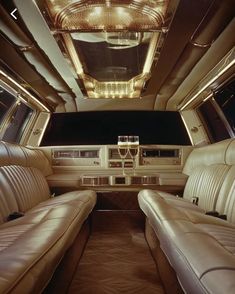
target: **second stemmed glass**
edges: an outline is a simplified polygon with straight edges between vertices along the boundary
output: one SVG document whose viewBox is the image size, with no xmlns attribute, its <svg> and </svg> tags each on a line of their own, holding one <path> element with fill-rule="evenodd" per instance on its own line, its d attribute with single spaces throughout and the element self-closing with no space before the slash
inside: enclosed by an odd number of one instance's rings
<svg viewBox="0 0 235 294">
<path fill-rule="evenodd" d="M 128 136 L 128 146 L 129 152 L 131 156 L 133 163 L 133 174 L 135 175 L 136 164 L 136 160 L 139 150 L 139 136 Z"/>
<path fill-rule="evenodd" d="M 124 160 L 126 158 L 128 151 L 128 136 L 118 136 L 118 148 L 119 154 L 122 160 L 122 172 L 124 176 L 125 174 L 124 169 L 125 165 Z"/>
</svg>

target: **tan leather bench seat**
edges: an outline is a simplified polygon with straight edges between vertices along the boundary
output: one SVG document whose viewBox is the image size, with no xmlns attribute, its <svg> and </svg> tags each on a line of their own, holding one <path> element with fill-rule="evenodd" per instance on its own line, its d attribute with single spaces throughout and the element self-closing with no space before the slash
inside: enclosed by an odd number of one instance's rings
<svg viewBox="0 0 235 294">
<path fill-rule="evenodd" d="M 195 223 L 188 221 L 172 221 L 174 220 L 166 221 L 165 220 L 162 228 L 166 232 L 159 238 L 164 238 L 161 241 L 165 253 L 176 272 L 179 280 L 186 293 L 234 293 L 235 285 L 235 259 L 234 255 L 235 243 L 235 227 L 226 226 L 220 223 L 226 223 L 225 221 L 213 219 L 214 223 Z M 207 283 L 216 272 L 219 273 L 218 278 L 211 283 Z M 229 270 L 229 277 L 225 276 Z M 211 217 L 207 216 L 209 222 Z M 224 283 L 226 279 L 228 283 Z"/>
<path fill-rule="evenodd" d="M 40 293 L 45 287 L 52 276 L 57 266 L 67 250 L 71 245 L 78 234 L 82 225 L 89 215 L 93 208 L 96 202 L 96 193 L 90 190 L 69 192 L 57 197 L 51 197 L 48 185 L 43 172 L 47 175 L 50 168 L 48 161 L 40 151 L 32 150 L 24 147 L 16 146 L 10 144 L 0 143 L 0 161 L 2 166 L 0 168 L 0 293 Z M 8 221 L 9 215 L 16 212 L 21 212 L 22 216 L 14 220 Z M 34 165 L 33 156 L 28 160 L 26 154 L 36 154 L 36 168 Z M 47 169 L 37 162 L 38 156 L 46 164 Z M 15 153 L 17 166 L 13 164 Z"/>
<path fill-rule="evenodd" d="M 227 221 L 203 214 L 199 212 L 179 207 L 173 207 L 161 201 L 156 206 L 147 204 L 143 209 L 160 242 L 162 249 L 172 266 L 175 270 L 180 283 L 186 293 L 234 293 L 235 285 L 235 226 Z M 219 277 L 213 282 L 214 275 Z"/>
<path fill-rule="evenodd" d="M 138 197 L 140 206 L 146 216 L 149 223 L 160 241 L 161 247 L 175 271 L 184 291 L 188 293 L 234 293 L 235 289 L 235 184 L 235 144 L 234 140 L 228 140 L 206 147 L 196 148 L 190 155 L 183 170 L 189 175 L 184 192 L 183 198 L 173 196 L 171 194 L 158 191 L 144 190 L 139 193 Z M 217 211 L 217 213 L 226 215 L 228 221 L 204 214 L 208 211 Z M 198 206 L 190 202 L 192 197 L 198 197 Z"/>
<path fill-rule="evenodd" d="M 1 226 L 0 231 L 0 293 L 40 293 L 47 284 L 58 264 L 68 248 L 72 243 L 79 231 L 83 223 L 88 216 L 95 204 L 94 198 L 92 196 L 87 202 L 81 202 L 79 206 L 77 201 L 75 201 L 38 212 L 39 211 L 28 213 L 23 217 L 10 222 L 5 226 Z"/>
</svg>

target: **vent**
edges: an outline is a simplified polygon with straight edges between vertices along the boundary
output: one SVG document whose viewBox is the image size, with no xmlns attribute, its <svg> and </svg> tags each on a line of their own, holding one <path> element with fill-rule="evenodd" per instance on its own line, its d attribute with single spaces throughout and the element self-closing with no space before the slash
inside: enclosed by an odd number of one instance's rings
<svg viewBox="0 0 235 294">
<path fill-rule="evenodd" d="M 179 149 L 142 149 L 142 157 L 145 158 L 163 158 L 161 157 L 172 158 L 179 157 Z"/>
<path fill-rule="evenodd" d="M 109 185 L 109 176 L 83 176 L 81 180 L 82 182 L 81 184 L 84 186 L 104 186 Z"/>
<path fill-rule="evenodd" d="M 131 179 L 131 184 L 134 185 L 159 185 L 159 178 L 156 176 L 132 176 Z"/>
</svg>

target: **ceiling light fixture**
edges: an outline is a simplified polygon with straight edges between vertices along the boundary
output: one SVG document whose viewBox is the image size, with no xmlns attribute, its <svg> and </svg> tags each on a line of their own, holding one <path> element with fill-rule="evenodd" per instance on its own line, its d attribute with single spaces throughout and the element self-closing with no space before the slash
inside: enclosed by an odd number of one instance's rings
<svg viewBox="0 0 235 294">
<path fill-rule="evenodd" d="M 161 47 L 162 42 L 162 30 L 169 0 L 160 0 L 156 1 L 142 0 L 111 0 L 107 1 L 95 0 L 46 0 L 50 16 L 54 25 L 54 29 L 60 34 L 79 79 L 85 94 L 88 98 L 139 98 L 146 82 L 151 77 L 151 69 L 154 61 L 156 61 L 156 49 Z"/>
</svg>

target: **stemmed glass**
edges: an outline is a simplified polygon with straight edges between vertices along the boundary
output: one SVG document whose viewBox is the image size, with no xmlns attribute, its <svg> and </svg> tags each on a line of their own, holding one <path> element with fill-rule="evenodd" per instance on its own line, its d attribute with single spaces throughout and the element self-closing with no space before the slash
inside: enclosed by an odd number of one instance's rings
<svg viewBox="0 0 235 294">
<path fill-rule="evenodd" d="M 135 175 L 136 164 L 136 160 L 139 150 L 139 136 L 128 136 L 128 146 L 129 152 L 131 156 L 133 163 L 133 174 Z"/>
<path fill-rule="evenodd" d="M 125 175 L 124 168 L 124 159 L 126 158 L 128 151 L 128 136 L 118 136 L 118 148 L 119 154 L 122 160 L 122 171 L 123 175 Z"/>
</svg>

